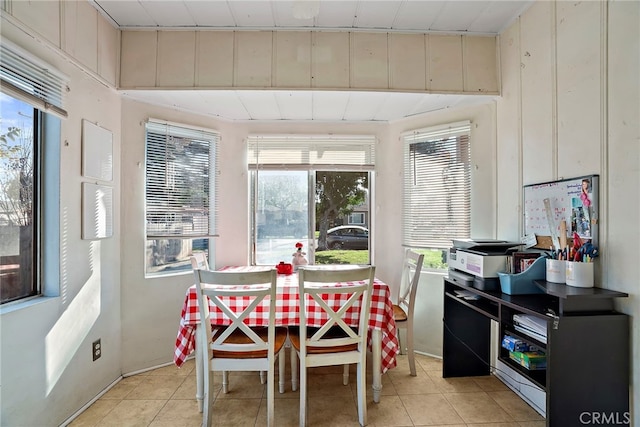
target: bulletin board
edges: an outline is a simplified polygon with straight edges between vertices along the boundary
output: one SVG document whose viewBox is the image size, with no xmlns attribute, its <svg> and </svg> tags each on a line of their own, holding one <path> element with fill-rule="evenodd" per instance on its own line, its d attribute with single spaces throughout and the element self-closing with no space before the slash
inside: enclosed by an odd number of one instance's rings
<svg viewBox="0 0 640 427">
<path fill-rule="evenodd" d="M 597 246 L 598 230 L 599 175 L 589 175 L 580 177 L 524 186 L 524 220 L 525 234 L 535 234 L 537 241 L 536 247 L 542 249 L 549 249 L 561 237 L 564 232 L 568 242 L 572 242 L 572 237 L 576 232 L 583 241 L 590 241 Z"/>
<path fill-rule="evenodd" d="M 91 240 L 107 238 L 113 236 L 113 189 L 109 186 L 90 183 L 85 183 L 82 183 L 82 239 L 87 240 Z"/>
<path fill-rule="evenodd" d="M 93 178 L 105 181 L 112 181 L 113 177 L 113 149 L 112 132 L 86 120 L 82 120 L 82 174 L 86 177 Z"/>
</svg>

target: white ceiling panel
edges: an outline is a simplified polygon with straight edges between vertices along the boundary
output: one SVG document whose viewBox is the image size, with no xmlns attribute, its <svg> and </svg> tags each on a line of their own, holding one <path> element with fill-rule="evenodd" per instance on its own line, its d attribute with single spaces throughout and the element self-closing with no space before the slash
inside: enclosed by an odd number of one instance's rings
<svg viewBox="0 0 640 427">
<path fill-rule="evenodd" d="M 226 2 L 222 1 L 213 1 L 191 0 L 185 2 L 186 6 L 194 20 L 194 24 L 199 27 L 223 27 L 227 26 L 234 21 L 233 16 Z"/>
<path fill-rule="evenodd" d="M 500 32 L 508 27 L 530 4 L 518 1 L 504 1 L 502 2 L 490 2 L 485 9 L 478 14 L 473 22 L 469 25 L 468 30 L 473 33 L 487 33 L 496 32 L 496 27 L 498 32 Z"/>
<path fill-rule="evenodd" d="M 139 2 L 135 1 L 130 1 L 116 2 L 112 0 L 107 1 L 101 1 L 99 11 L 105 11 L 108 17 L 117 23 L 121 27 L 137 27 L 156 26 L 156 24 Z"/>
<path fill-rule="evenodd" d="M 358 2 L 354 1 L 343 1 L 327 2 L 320 2 L 319 16 L 315 20 L 315 27 L 322 28 L 341 29 L 350 29 L 354 28 L 354 24 Z"/>
<path fill-rule="evenodd" d="M 374 120 L 383 103 L 384 103 L 391 94 L 389 93 L 365 92 L 351 92 L 345 113 L 344 120 L 349 121 L 370 121 Z"/>
<path fill-rule="evenodd" d="M 240 27 L 259 28 L 274 27 L 274 20 L 272 11 L 272 7 L 273 2 L 269 1 L 229 1 L 228 4 L 231 10 L 236 26 Z"/>
<path fill-rule="evenodd" d="M 355 20 L 355 26 L 359 27 L 377 29 L 391 29 L 395 20 L 395 18 L 402 3 L 395 1 L 372 1 L 368 2 L 358 2 L 357 17 Z"/>
<path fill-rule="evenodd" d="M 532 4 L 532 0 L 254 0 L 89 0 L 98 11 L 120 29 L 171 29 L 274 30 L 300 29 L 342 31 L 437 32 L 468 34 L 496 35 L 510 24 Z M 139 90 L 123 92 L 125 96 L 141 101 L 170 108 L 228 120 L 362 121 L 388 121 L 447 108 L 490 102 L 494 97 L 479 95 L 444 95 L 339 91 L 199 90 Z"/>
<path fill-rule="evenodd" d="M 282 119 L 287 120 L 306 120 L 307 118 L 312 117 L 313 111 L 313 96 L 311 91 L 278 91 L 274 92 L 277 105 Z"/>
<path fill-rule="evenodd" d="M 252 120 L 279 120 L 283 119 L 280 113 L 276 100 L 274 91 L 238 91 L 238 96 L 247 110 Z"/>
<path fill-rule="evenodd" d="M 433 24 L 438 17 L 446 2 L 444 1 L 409 1 L 402 3 L 394 22 L 393 29 L 398 30 L 414 30 L 418 28 L 425 28 L 425 31 L 430 30 Z"/>
<path fill-rule="evenodd" d="M 313 119 L 321 121 L 340 121 L 344 120 L 345 115 L 350 96 L 350 92 L 323 91 L 319 91 L 313 93 Z"/>
<path fill-rule="evenodd" d="M 438 31 L 450 31 L 465 32 L 476 19 L 479 14 L 483 13 L 488 6 L 488 2 L 476 1 L 448 1 L 437 18 L 437 19 L 432 25 L 431 30 Z"/>
<path fill-rule="evenodd" d="M 387 97 L 380 106 L 374 118 L 377 121 L 391 121 L 399 116 L 404 117 L 412 115 L 415 108 L 420 104 L 421 100 L 425 98 L 424 94 L 404 93 L 389 93 Z"/>
<path fill-rule="evenodd" d="M 194 20 L 189 11 L 185 3 L 181 1 L 178 2 L 166 1 L 140 0 L 142 6 L 154 22 L 161 27 L 184 27 L 192 24 Z"/>
</svg>

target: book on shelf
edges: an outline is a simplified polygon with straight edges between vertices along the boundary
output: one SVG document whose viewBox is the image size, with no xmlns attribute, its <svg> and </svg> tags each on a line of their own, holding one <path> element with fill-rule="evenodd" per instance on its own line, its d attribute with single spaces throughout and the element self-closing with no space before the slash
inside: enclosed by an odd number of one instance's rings
<svg viewBox="0 0 640 427">
<path fill-rule="evenodd" d="M 543 254 L 539 252 L 526 252 L 522 251 L 512 253 L 507 259 L 507 272 L 511 274 L 517 274 L 523 272 L 532 265 L 535 260 Z"/>
</svg>

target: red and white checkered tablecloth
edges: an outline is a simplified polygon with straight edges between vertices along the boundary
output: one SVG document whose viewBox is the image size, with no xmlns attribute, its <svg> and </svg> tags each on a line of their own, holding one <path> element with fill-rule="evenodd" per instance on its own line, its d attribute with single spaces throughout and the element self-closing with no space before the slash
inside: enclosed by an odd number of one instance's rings
<svg viewBox="0 0 640 427">
<path fill-rule="evenodd" d="M 372 294 L 369 324 L 370 328 L 380 329 L 382 333 L 381 364 L 382 373 L 396 366 L 396 356 L 399 352 L 399 347 L 393 315 L 393 308 L 388 285 L 376 279 L 374 285 Z M 174 356 L 174 362 L 179 368 L 188 356 L 195 348 L 195 334 L 196 326 L 200 321 L 197 299 L 196 285 L 188 288 L 181 316 Z M 299 326 L 298 279 L 297 273 L 289 275 L 278 275 L 277 281 L 276 326 Z M 258 307 L 250 316 L 246 322 L 251 326 L 267 326 L 268 320 L 268 299 L 262 308 Z M 212 324 L 224 325 L 230 323 L 228 319 L 214 304 L 209 305 L 212 318 Z M 320 315 L 319 311 L 313 310 L 314 304 L 310 304 L 310 311 L 307 317 L 308 326 L 320 326 L 324 316 Z M 341 295 L 345 298 L 344 294 L 328 294 L 322 298 L 330 304 L 335 310 L 340 306 L 335 299 Z M 352 326 L 357 326 L 357 319 L 347 311 L 345 321 Z M 249 270 L 253 267 L 227 267 L 226 270 Z M 236 299 L 244 307 L 248 304 L 248 300 Z M 369 348 L 371 345 L 371 337 L 369 337 Z"/>
</svg>

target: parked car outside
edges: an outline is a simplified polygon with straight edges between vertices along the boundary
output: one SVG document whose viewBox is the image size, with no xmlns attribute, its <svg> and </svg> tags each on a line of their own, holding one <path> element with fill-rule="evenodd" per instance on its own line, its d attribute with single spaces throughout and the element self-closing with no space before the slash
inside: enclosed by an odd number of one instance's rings
<svg viewBox="0 0 640 427">
<path fill-rule="evenodd" d="M 361 226 L 345 225 L 332 228 L 327 231 L 327 245 L 329 249 L 347 249 L 368 250 L 369 233 L 368 229 Z"/>
</svg>

